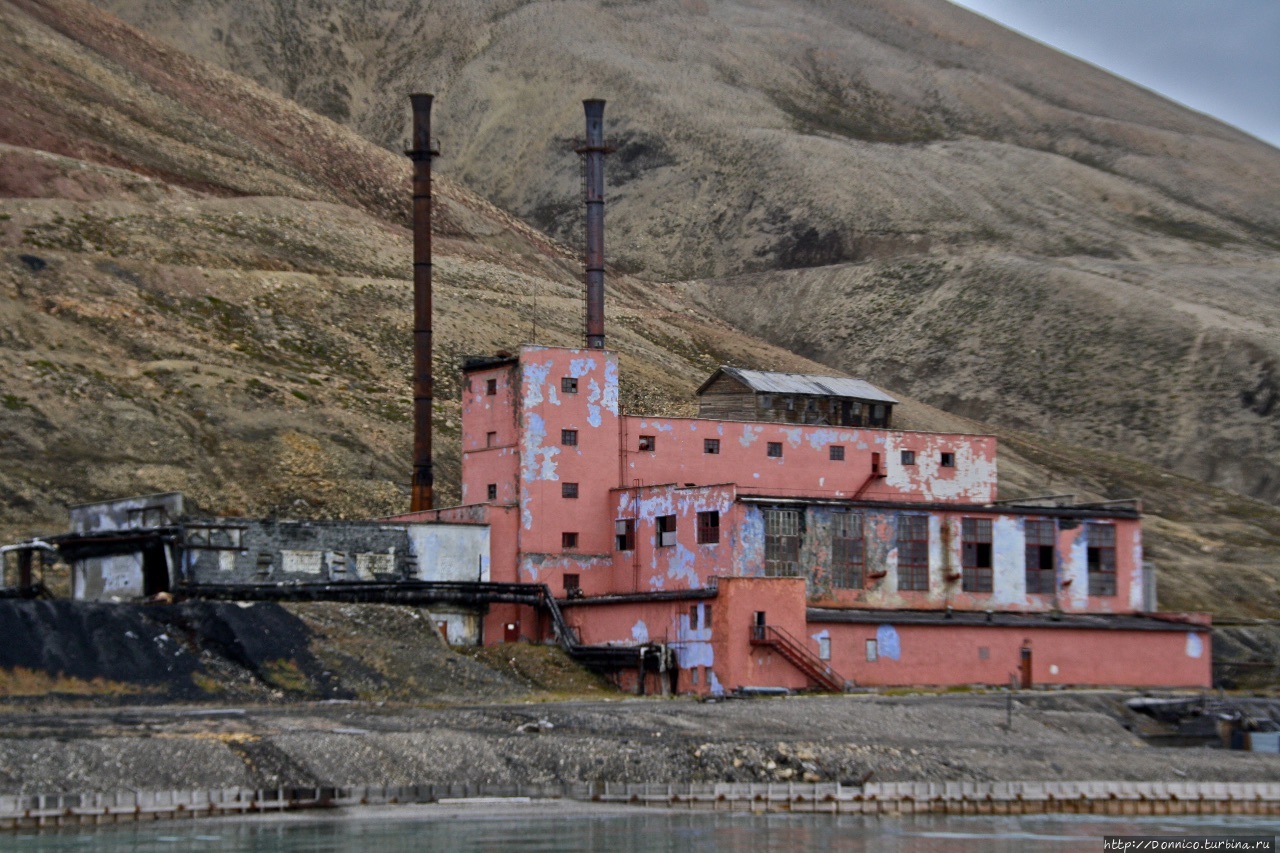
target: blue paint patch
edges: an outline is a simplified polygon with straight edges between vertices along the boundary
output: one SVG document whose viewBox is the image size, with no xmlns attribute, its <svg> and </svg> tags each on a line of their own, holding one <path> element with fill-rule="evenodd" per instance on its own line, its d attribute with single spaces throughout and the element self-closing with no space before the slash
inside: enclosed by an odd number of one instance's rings
<svg viewBox="0 0 1280 853">
<path fill-rule="evenodd" d="M 741 546 L 738 557 L 740 563 L 735 567 L 739 575 L 750 576 L 759 576 L 763 575 L 764 551 L 764 523 L 762 511 L 756 506 L 748 506 L 744 514 L 743 521 L 740 527 L 740 540 Z"/>
<path fill-rule="evenodd" d="M 652 427 L 658 432 L 672 432 L 674 428 L 672 424 L 668 423 L 661 423 L 655 422 Z"/>
<path fill-rule="evenodd" d="M 546 383 L 553 364 L 549 361 L 543 364 L 537 364 L 530 362 L 525 363 L 522 368 L 528 390 L 524 400 L 524 406 L 529 407 L 538 405 L 543 402 L 542 389 Z"/>
<path fill-rule="evenodd" d="M 650 577 L 649 582 L 650 587 L 655 590 L 660 590 L 664 588 L 665 582 L 665 578 L 659 575 L 654 575 Z"/>
<path fill-rule="evenodd" d="M 877 646 L 877 652 L 880 657 L 888 658 L 894 660 L 900 660 L 901 649 L 899 635 L 895 628 L 890 625 L 882 625 L 877 628 L 876 634 Z"/>
<path fill-rule="evenodd" d="M 815 450 L 820 450 L 824 447 L 840 440 L 839 434 L 835 430 L 825 429 L 823 430 L 817 430 L 809 434 L 808 441 L 811 447 Z"/>
<path fill-rule="evenodd" d="M 717 425 L 717 434 L 722 436 L 724 433 L 724 423 L 722 422 Z"/>
<path fill-rule="evenodd" d="M 595 360 L 590 358 L 578 358 L 570 360 L 569 371 L 569 375 L 574 378 L 581 378 L 585 376 L 593 370 L 595 366 Z"/>
<path fill-rule="evenodd" d="M 650 638 L 647 627 L 643 620 L 638 620 L 631 630 L 632 640 L 637 643 L 648 643 Z"/>
<path fill-rule="evenodd" d="M 526 481 L 546 480 L 553 481 L 559 480 L 554 457 L 560 453 L 560 448 L 555 446 L 544 447 L 543 442 L 546 438 L 546 427 L 544 419 L 538 413 L 529 413 L 527 419 L 525 457 L 524 469 L 522 473 Z"/>
<path fill-rule="evenodd" d="M 711 694 L 718 697 L 723 696 L 725 692 L 723 687 L 716 676 L 714 672 L 710 673 Z"/>
<path fill-rule="evenodd" d="M 695 554 L 684 546 L 677 543 L 674 553 L 669 561 L 666 576 L 674 580 L 684 580 L 691 589 L 699 588 L 700 584 L 695 568 Z"/>
<path fill-rule="evenodd" d="M 710 667 L 714 665 L 714 649 L 710 642 L 712 635 L 710 627 L 692 629 L 688 613 L 677 616 L 676 641 L 672 644 L 677 650 L 677 665 L 683 669 L 698 666 Z M 700 603 L 697 607 L 699 614 L 699 622 L 706 623 L 706 605 Z"/>
<path fill-rule="evenodd" d="M 740 443 L 744 448 L 749 447 L 758 439 L 764 428 L 761 426 L 743 425 L 743 434 L 739 440 Z"/>
<path fill-rule="evenodd" d="M 1186 657 L 1198 659 L 1203 655 L 1203 642 L 1198 634 L 1192 633 L 1188 633 L 1186 641 Z"/>
<path fill-rule="evenodd" d="M 606 411 L 615 416 L 618 414 L 618 390 L 619 384 L 618 367 L 615 361 L 606 361 L 605 368 L 605 383 L 602 404 Z"/>
<path fill-rule="evenodd" d="M 781 430 L 787 439 L 788 443 L 793 447 L 798 447 L 803 439 L 804 430 L 801 428 L 792 428 Z"/>
</svg>

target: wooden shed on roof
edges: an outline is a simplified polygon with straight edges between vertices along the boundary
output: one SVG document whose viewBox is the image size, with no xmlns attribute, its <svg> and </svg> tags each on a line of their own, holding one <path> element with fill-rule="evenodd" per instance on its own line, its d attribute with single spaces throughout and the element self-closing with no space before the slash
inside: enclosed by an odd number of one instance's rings
<svg viewBox="0 0 1280 853">
<path fill-rule="evenodd" d="M 804 424 L 888 428 L 891 423 L 892 408 L 898 401 L 864 380 L 829 376 L 761 371 L 721 366 L 695 392 L 699 398 L 699 417 L 723 420 L 767 421 Z"/>
</svg>

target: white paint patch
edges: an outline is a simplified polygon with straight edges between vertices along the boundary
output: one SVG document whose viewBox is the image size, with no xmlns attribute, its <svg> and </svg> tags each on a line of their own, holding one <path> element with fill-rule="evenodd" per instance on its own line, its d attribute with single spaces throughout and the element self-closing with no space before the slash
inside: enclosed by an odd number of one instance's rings
<svg viewBox="0 0 1280 853">
<path fill-rule="evenodd" d="M 286 573 L 313 574 L 319 575 L 322 568 L 323 552 L 317 551 L 283 550 L 281 554 L 281 563 L 282 571 Z"/>
<path fill-rule="evenodd" d="M 1072 605 L 1077 608 L 1084 608 L 1088 602 L 1087 549 L 1086 537 L 1082 534 L 1077 536 L 1068 552 L 1064 555 L 1063 576 L 1064 581 L 1070 580 L 1069 597 Z"/>
<path fill-rule="evenodd" d="M 235 552 L 223 550 L 219 552 L 219 571 L 233 571 L 235 567 Z"/>
<path fill-rule="evenodd" d="M 1194 633 L 1188 633 L 1186 641 L 1186 656 L 1190 658 L 1198 659 L 1202 656 L 1204 651 L 1203 642 L 1199 635 Z"/>
<path fill-rule="evenodd" d="M 1003 605 L 1023 604 L 1026 600 L 1026 561 L 1025 534 L 1020 518 L 1006 517 L 996 517 L 993 524 L 993 598 L 996 604 Z"/>
<path fill-rule="evenodd" d="M 394 572 L 395 568 L 394 554 L 384 554 L 383 553 L 357 553 L 356 558 L 356 575 L 363 580 L 375 580 L 375 574 L 390 574 Z"/>
<path fill-rule="evenodd" d="M 1130 607 L 1138 611 L 1145 609 L 1144 593 L 1145 587 L 1143 556 L 1143 545 L 1140 527 L 1134 527 L 1134 541 L 1132 549 L 1133 571 L 1131 576 L 1129 593 Z"/>
</svg>

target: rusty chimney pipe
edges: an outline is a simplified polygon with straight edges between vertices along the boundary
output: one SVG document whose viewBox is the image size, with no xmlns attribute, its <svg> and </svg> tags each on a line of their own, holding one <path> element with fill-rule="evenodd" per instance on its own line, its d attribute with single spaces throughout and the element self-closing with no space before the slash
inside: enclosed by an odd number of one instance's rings
<svg viewBox="0 0 1280 853">
<path fill-rule="evenodd" d="M 604 156 L 608 151 L 603 142 L 603 116 L 605 100 L 589 99 L 583 101 L 586 120 L 586 145 L 579 150 L 585 157 L 586 249 L 586 346 L 591 349 L 603 349 L 605 345 L 604 318 Z"/>
<path fill-rule="evenodd" d="M 432 430 L 433 387 L 432 364 L 432 332 L 431 161 L 439 152 L 432 142 L 430 130 L 430 114 L 433 98 L 431 94 L 410 94 L 413 115 L 412 148 L 405 152 L 413 161 L 414 299 L 414 463 L 410 512 L 428 510 L 433 507 Z"/>
</svg>

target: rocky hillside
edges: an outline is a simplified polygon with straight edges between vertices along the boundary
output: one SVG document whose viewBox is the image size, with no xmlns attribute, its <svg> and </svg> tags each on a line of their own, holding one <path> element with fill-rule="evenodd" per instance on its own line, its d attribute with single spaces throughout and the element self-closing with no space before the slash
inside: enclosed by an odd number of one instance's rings
<svg viewBox="0 0 1280 853">
<path fill-rule="evenodd" d="M 409 413 L 411 294 L 408 161 L 264 88 L 164 45 L 85 3 L 62 0 L 50 3 L 0 2 L 0 503 L 0 533 L 8 537 L 64 529 L 66 504 L 126 494 L 181 488 L 208 512 L 327 517 L 373 516 L 406 508 L 411 439 Z M 1148 551 L 1160 566 L 1165 606 L 1210 608 L 1222 615 L 1272 615 L 1278 611 L 1280 515 L 1274 508 L 1110 452 L 1084 452 L 1066 442 L 1002 429 L 1002 497 L 1063 491 L 1108 498 L 1141 495 L 1148 499 Z M 458 412 L 455 371 L 461 354 L 515 346 L 522 341 L 573 344 L 582 334 L 578 254 L 444 177 L 436 182 L 437 453 L 442 504 L 456 496 Z M 805 371 L 821 367 L 733 328 L 687 298 L 691 291 L 708 300 L 717 288 L 647 283 L 620 273 L 610 276 L 608 333 L 623 359 L 624 403 L 633 410 L 688 414 L 692 389 L 720 362 Z M 983 425 L 907 399 L 899 423 L 922 429 L 984 431 Z M 408 124 L 403 103 L 394 116 Z"/>
<path fill-rule="evenodd" d="M 104 6 L 186 50 L 245 75 L 394 149 L 402 147 L 402 94 L 418 88 L 437 92 L 446 173 L 563 240 L 578 229 L 577 163 L 565 154 L 581 130 L 580 97 L 609 98 L 610 255 L 621 267 L 658 280 L 712 279 L 699 294 L 719 316 L 807 357 L 881 380 L 949 411 L 1127 454 L 1274 503 L 1280 496 L 1280 151 L 941 0 L 602 2 L 411 2 L 102 0 Z"/>
</svg>

